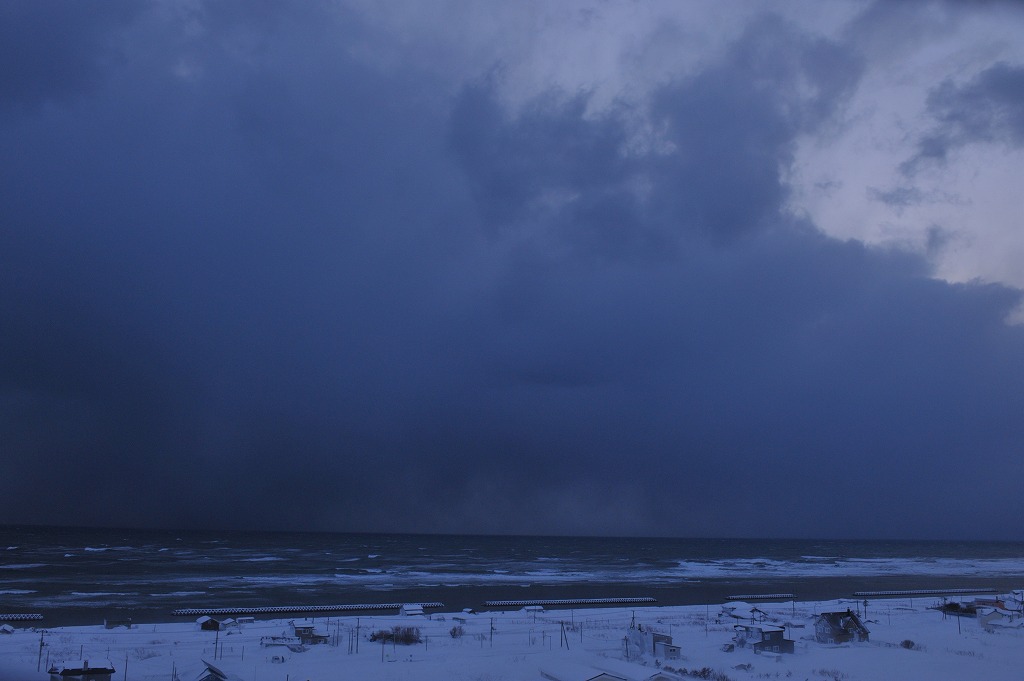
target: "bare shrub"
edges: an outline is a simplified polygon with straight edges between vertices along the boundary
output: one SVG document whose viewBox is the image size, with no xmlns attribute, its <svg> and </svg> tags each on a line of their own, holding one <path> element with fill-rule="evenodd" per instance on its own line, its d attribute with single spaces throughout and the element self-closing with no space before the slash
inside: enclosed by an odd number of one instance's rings
<svg viewBox="0 0 1024 681">
<path fill-rule="evenodd" d="M 811 672 L 830 680 L 831 681 L 842 681 L 848 678 L 848 674 L 836 669 L 816 669 Z"/>
<path fill-rule="evenodd" d="M 690 670 L 684 667 L 678 669 L 667 666 L 662 668 L 666 671 L 675 673 L 685 677 L 700 679 L 706 679 L 710 681 L 733 681 L 732 678 L 723 673 L 707 667 Z"/>
<path fill-rule="evenodd" d="M 421 634 L 419 629 L 415 627 L 408 627 L 396 626 L 389 630 L 379 630 L 371 633 L 369 639 L 371 642 L 382 641 L 389 643 L 395 643 L 405 645 L 417 644 L 421 642 Z"/>
</svg>

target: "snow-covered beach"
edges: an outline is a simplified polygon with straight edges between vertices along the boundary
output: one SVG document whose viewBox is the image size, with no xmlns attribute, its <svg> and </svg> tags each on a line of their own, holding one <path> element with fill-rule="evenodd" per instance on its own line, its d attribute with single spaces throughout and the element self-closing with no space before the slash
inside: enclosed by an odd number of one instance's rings
<svg viewBox="0 0 1024 681">
<path fill-rule="evenodd" d="M 935 610 L 945 599 L 919 596 L 869 600 L 867 605 L 849 600 L 567 609 L 524 609 L 471 613 L 433 612 L 423 615 L 392 613 L 371 616 L 259 619 L 230 622 L 219 630 L 205 630 L 193 619 L 173 623 L 44 628 L 31 623 L 12 623 L 13 631 L 0 634 L 0 681 L 48 679 L 48 670 L 92 659 L 91 668 L 109 660 L 116 671 L 109 680 L 217 679 L 214 668 L 231 680 L 278 681 L 345 679 L 564 681 L 712 678 L 741 680 L 771 678 L 868 680 L 1019 679 L 1024 665 L 1024 627 L 1019 613 L 982 608 L 982 617 L 958 617 Z M 866 642 L 822 643 L 815 639 L 817 615 L 852 610 L 870 633 Z M 751 637 L 741 646 L 736 625 L 749 625 L 745 633 L 781 630 L 780 638 L 792 641 L 793 653 L 754 652 Z M 419 642 L 406 645 L 388 639 L 395 630 Z M 1009 595 L 1001 600 L 1008 608 L 1020 606 Z M 307 641 L 299 644 L 295 624 Z"/>
</svg>

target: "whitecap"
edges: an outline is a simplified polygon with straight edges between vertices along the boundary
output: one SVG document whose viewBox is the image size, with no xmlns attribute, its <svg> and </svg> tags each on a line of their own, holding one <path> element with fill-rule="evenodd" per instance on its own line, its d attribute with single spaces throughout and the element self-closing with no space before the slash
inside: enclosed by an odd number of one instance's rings
<svg viewBox="0 0 1024 681">
<path fill-rule="evenodd" d="M 12 564 L 0 565 L 0 569 L 16 570 L 25 569 L 32 569 L 42 567 L 44 567 L 48 564 L 40 563 L 26 563 L 24 564 Z"/>
</svg>

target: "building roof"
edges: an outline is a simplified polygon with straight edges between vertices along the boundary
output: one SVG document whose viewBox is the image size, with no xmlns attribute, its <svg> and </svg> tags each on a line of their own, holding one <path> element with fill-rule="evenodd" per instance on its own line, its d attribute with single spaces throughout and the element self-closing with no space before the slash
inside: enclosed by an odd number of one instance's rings
<svg viewBox="0 0 1024 681">
<path fill-rule="evenodd" d="M 54 665 L 47 671 L 51 674 L 65 675 L 83 672 L 87 670 L 96 673 L 115 673 L 115 669 L 110 660 L 104 659 L 83 659 L 75 661 L 65 661 Z"/>
<path fill-rule="evenodd" d="M 784 632 L 784 628 L 776 625 L 759 623 L 755 624 L 744 624 L 735 624 L 734 629 L 758 630 L 764 632 Z"/>
</svg>

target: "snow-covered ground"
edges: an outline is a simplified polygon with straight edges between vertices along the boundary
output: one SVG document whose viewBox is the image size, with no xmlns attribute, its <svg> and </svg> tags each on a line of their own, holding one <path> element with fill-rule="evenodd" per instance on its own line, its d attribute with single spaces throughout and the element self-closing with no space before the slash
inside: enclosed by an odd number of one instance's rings
<svg viewBox="0 0 1024 681">
<path fill-rule="evenodd" d="M 82 659 L 110 660 L 116 669 L 111 681 L 171 680 L 194 681 L 206 673 L 205 659 L 232 678 L 247 681 L 406 680 L 539 681 L 546 679 L 581 681 L 609 674 L 602 679 L 674 679 L 673 670 L 686 670 L 677 678 L 754 679 L 936 681 L 946 679 L 1014 680 L 1024 678 L 1024 634 L 1019 616 L 985 630 L 976 618 L 945 617 L 931 607 L 942 601 L 931 598 L 872 600 L 864 620 L 871 633 L 869 642 L 838 645 L 818 644 L 814 639 L 814 614 L 858 607 L 850 602 L 803 602 L 757 606 L 795 642 L 795 653 L 777 656 L 757 655 L 748 647 L 724 650 L 733 638 L 735 622 L 718 605 L 466 613 L 433 613 L 428 616 L 319 617 L 311 624 L 329 640 L 297 652 L 283 646 L 261 646 L 261 638 L 293 634 L 289 619 L 257 620 L 223 632 L 204 631 L 193 621 L 109 629 L 99 627 L 32 628 L 16 622 L 14 633 L 0 633 L 0 681 L 48 679 L 47 665 Z M 680 659 L 660 659 L 638 649 L 639 631 L 667 633 L 681 650 Z M 398 626 L 417 628 L 422 642 L 412 645 L 370 642 L 370 634 Z"/>
</svg>

